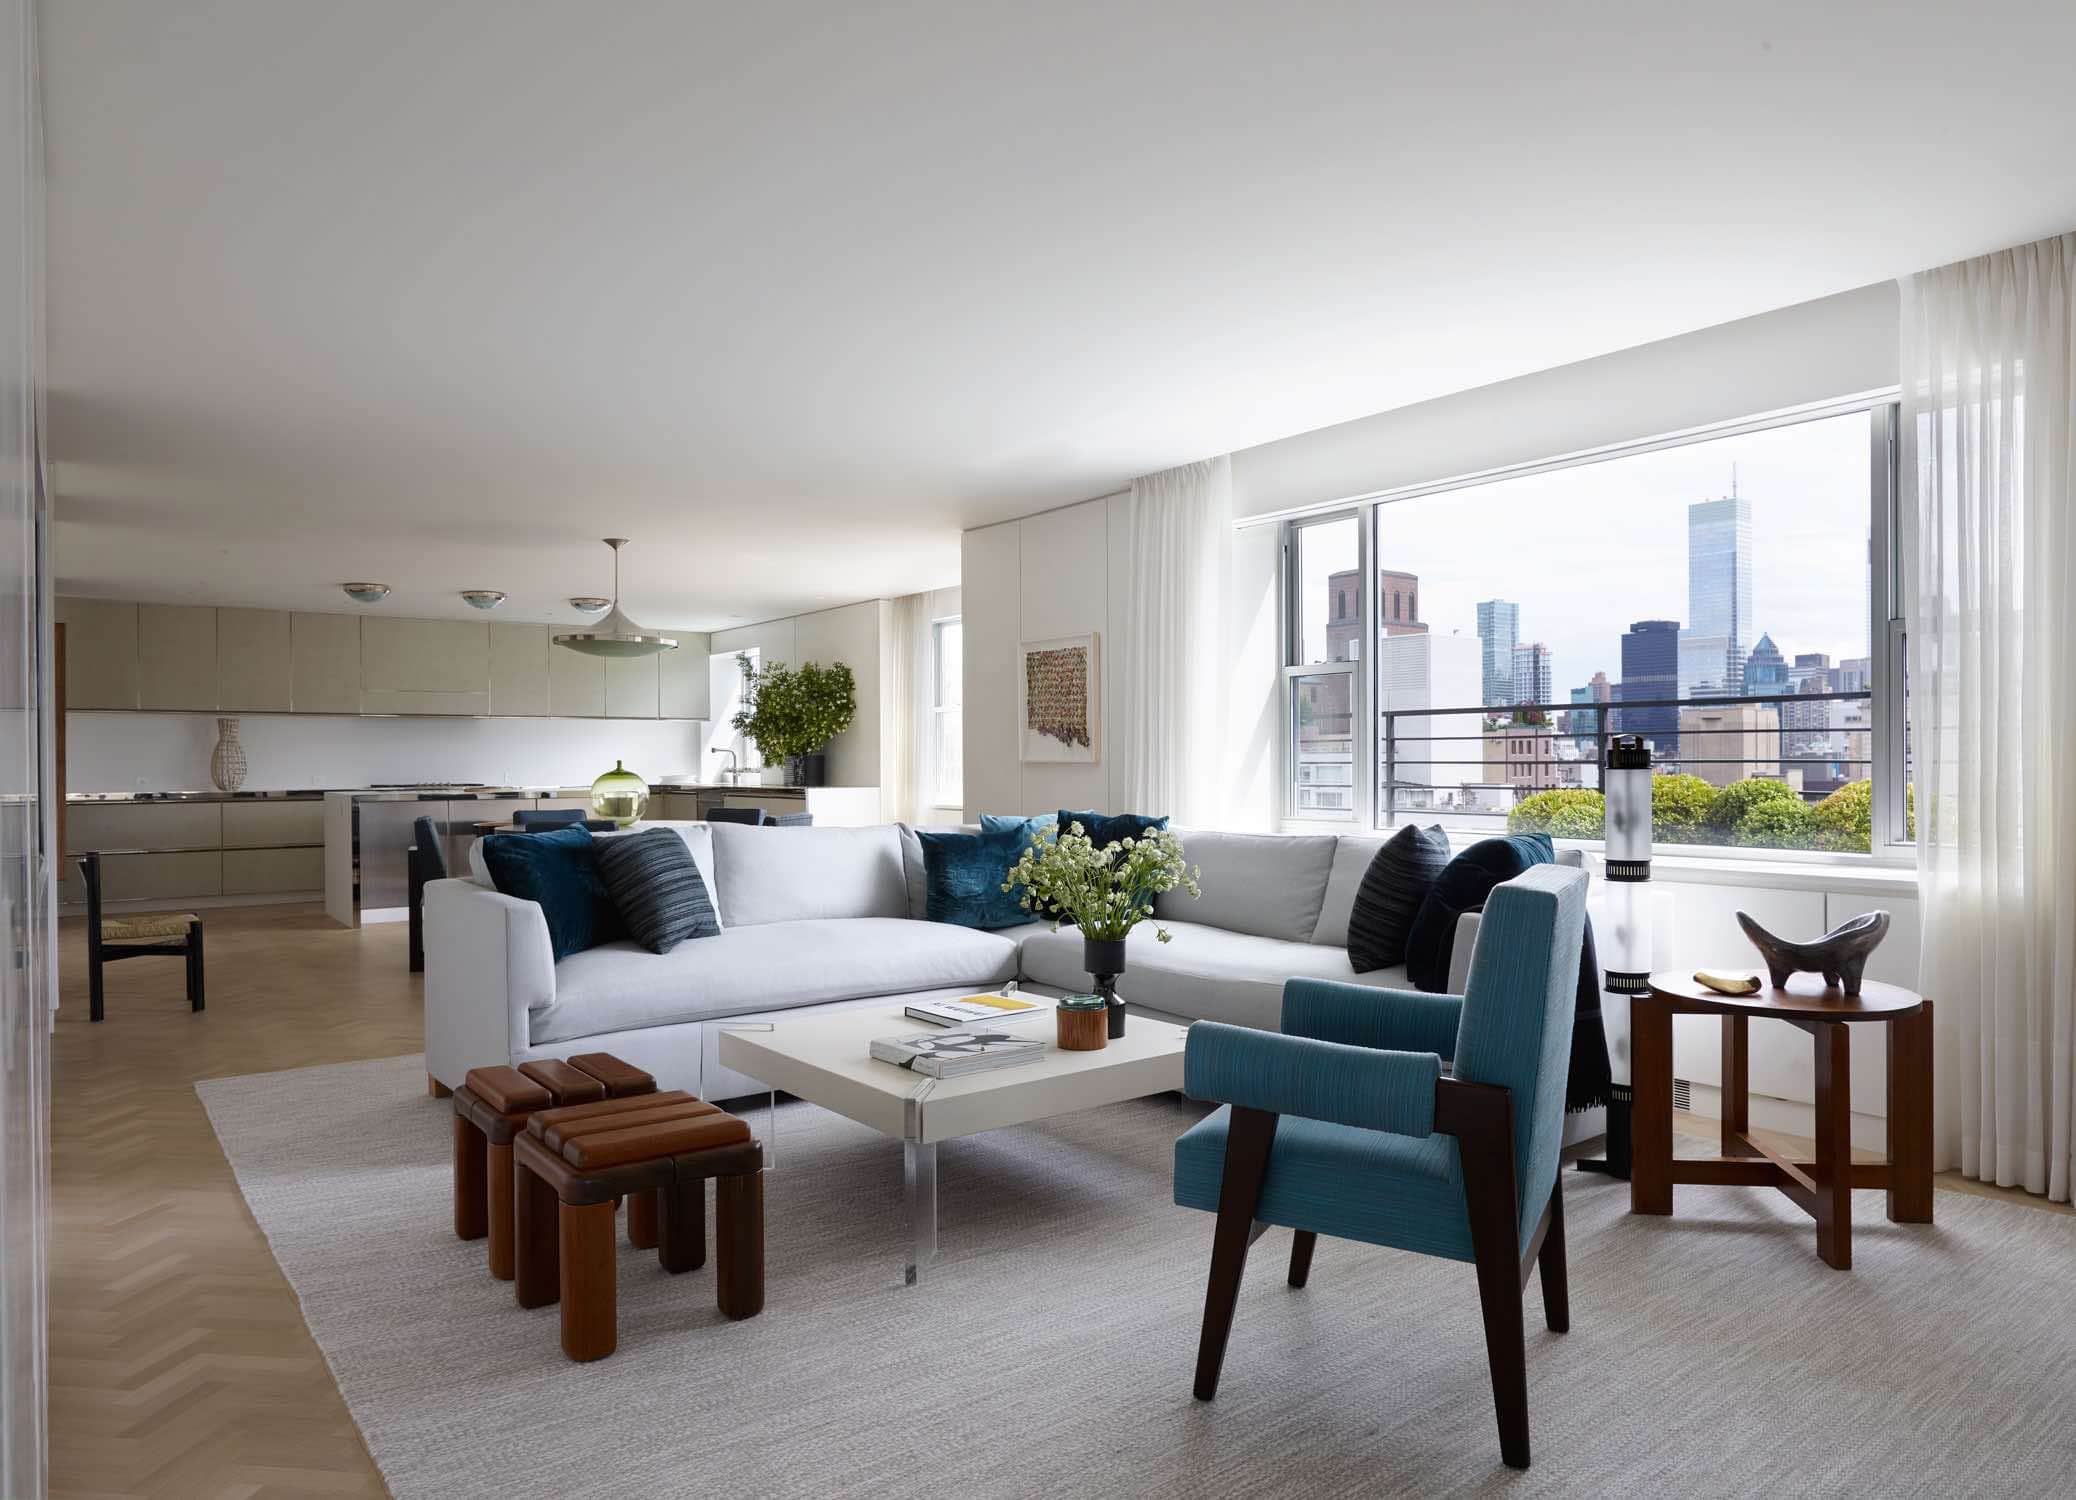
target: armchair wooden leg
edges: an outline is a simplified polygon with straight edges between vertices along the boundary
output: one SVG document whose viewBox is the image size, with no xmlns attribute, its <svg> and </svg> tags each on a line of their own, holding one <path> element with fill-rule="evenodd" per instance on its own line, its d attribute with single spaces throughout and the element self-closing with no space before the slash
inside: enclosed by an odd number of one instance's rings
<svg viewBox="0 0 2076 1500">
<path fill-rule="evenodd" d="M 1318 1236 L 1313 1231 L 1297 1231 L 1294 1237 L 1288 1276 L 1288 1284 L 1296 1289 L 1306 1287 Z"/>
<path fill-rule="evenodd" d="M 1502 1224 L 1492 1209 L 1481 1215 L 1474 1209 L 1471 1217 L 1477 1274 L 1503 1462 L 1511 1468 L 1526 1469 L 1529 1465 L 1529 1433 L 1526 1390 L 1525 1337 L 1513 1213 L 1509 1204 Z"/>
<path fill-rule="evenodd" d="M 1559 1170 L 1549 1203 L 1549 1222 L 1538 1256 L 1538 1264 L 1547 1326 L 1551 1332 L 1568 1332 L 1570 1326 L 1562 1193 L 1563 1172 Z"/>
<path fill-rule="evenodd" d="M 1231 1107 L 1225 1162 L 1193 1392 L 1198 1399 L 1209 1400 L 1215 1396 L 1248 1252 L 1254 1236 L 1254 1218 L 1276 1131 L 1277 1115 L 1236 1105 Z"/>
<path fill-rule="evenodd" d="M 205 1008 L 205 969 L 203 927 L 199 921 L 190 926 L 186 957 L 187 994 L 192 1012 L 202 1012 Z"/>
<path fill-rule="evenodd" d="M 1530 1459 L 1522 1295 L 1524 1280 L 1513 1153 L 1512 1107 L 1506 1090 L 1479 1085 L 1454 1087 L 1447 1119 L 1440 1107 L 1444 1096 L 1438 1094 L 1437 1124 L 1458 1135 L 1467 1213 L 1476 1267 L 1503 1462 L 1511 1468 L 1527 1469 Z"/>
</svg>

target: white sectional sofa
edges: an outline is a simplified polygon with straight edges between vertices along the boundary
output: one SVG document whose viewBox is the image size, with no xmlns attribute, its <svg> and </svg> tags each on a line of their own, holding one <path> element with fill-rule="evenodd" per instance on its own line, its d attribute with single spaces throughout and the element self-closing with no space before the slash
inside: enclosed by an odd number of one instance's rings
<svg viewBox="0 0 2076 1500">
<path fill-rule="evenodd" d="M 425 1015 L 427 1070 L 450 1088 L 472 1067 L 607 1050 L 654 1073 L 662 1084 L 721 1100 L 762 1091 L 760 1082 L 719 1065 L 717 1038 L 730 1025 L 782 1024 L 808 1009 L 886 1002 L 887 997 L 968 993 L 1010 981 L 1052 994 L 1087 990 L 1079 933 L 1038 923 L 987 932 L 924 920 L 921 845 L 899 824 L 860 828 L 756 828 L 733 824 L 655 823 L 684 837 L 714 899 L 724 930 L 657 955 L 620 941 L 554 961 L 540 907 L 496 892 L 474 857 L 472 878 L 435 881 L 425 889 Z M 1175 1020 L 1209 1019 L 1275 1029 L 1283 981 L 1297 975 L 1405 988 L 1402 968 L 1355 974 L 1344 950 L 1353 896 L 1382 836 L 1251 835 L 1181 831 L 1187 855 L 1202 871 L 1203 898 L 1162 896 L 1156 909 L 1173 942 L 1161 944 L 1150 923 L 1133 932 L 1119 992 L 1134 1008 Z M 1476 939 L 1477 916 L 1459 919 L 1450 988 L 1460 990 Z"/>
</svg>

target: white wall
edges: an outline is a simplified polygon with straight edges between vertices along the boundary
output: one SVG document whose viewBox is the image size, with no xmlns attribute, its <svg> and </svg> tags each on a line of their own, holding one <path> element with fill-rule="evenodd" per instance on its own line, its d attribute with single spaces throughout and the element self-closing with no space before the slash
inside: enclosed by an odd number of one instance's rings
<svg viewBox="0 0 2076 1500">
<path fill-rule="evenodd" d="M 650 779 L 700 772 L 706 726 L 697 721 L 382 717 L 271 714 L 238 716 L 249 767 L 246 790 L 363 786 L 380 782 L 470 781 L 497 784 L 584 786 L 619 760 Z M 121 792 L 207 789 L 217 714 L 71 711 L 68 716 L 68 792 Z"/>
<path fill-rule="evenodd" d="M 738 747 L 739 739 L 728 725 L 721 688 L 732 675 L 732 655 L 755 648 L 762 663 L 785 662 L 796 666 L 812 660 L 826 666 L 840 661 L 853 670 L 858 707 L 852 726 L 830 744 L 828 772 L 830 784 L 845 786 L 880 786 L 882 717 L 891 710 L 882 700 L 882 651 L 891 634 L 891 603 L 883 600 L 870 601 L 714 632 L 710 648 L 714 656 L 713 745 Z M 710 772 L 726 766 L 722 760 L 705 768 Z"/>
<path fill-rule="evenodd" d="M 1122 692 L 1131 496 L 1121 493 L 1023 519 L 969 531 L 964 536 L 962 583 L 965 651 L 964 764 L 966 815 L 1090 808 L 1101 811 L 1162 811 L 1127 807 L 1128 753 L 1117 708 Z M 1273 814 L 1275 763 L 1277 641 L 1275 571 L 1280 550 L 1274 530 L 1240 533 L 1235 540 L 1225 637 L 1206 646 L 1231 665 L 1230 732 L 1221 745 L 1204 747 L 1224 762 L 1231 811 L 1223 821 L 1236 828 L 1268 828 Z M 1098 760 L 1092 764 L 1023 763 L 1020 759 L 1017 676 L 1022 643 L 1096 633 L 1102 698 L 1098 709 Z"/>
<path fill-rule="evenodd" d="M 1428 483 L 1891 387 L 1898 382 L 1899 295 L 1894 282 L 1883 283 L 1238 451 L 1231 457 L 1236 515 L 1256 517 L 1400 487 Z"/>
</svg>

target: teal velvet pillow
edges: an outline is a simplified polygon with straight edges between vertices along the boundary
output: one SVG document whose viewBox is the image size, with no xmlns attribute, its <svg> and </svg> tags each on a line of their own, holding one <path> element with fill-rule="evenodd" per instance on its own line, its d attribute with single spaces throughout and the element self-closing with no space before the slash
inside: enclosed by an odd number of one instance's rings
<svg viewBox="0 0 2076 1500">
<path fill-rule="evenodd" d="M 1035 920 L 1020 904 L 1022 891 L 1006 892 L 1000 889 L 1028 843 L 1025 829 L 1021 825 L 978 833 L 917 831 L 925 863 L 925 915 L 928 920 L 985 929 L 1013 926 Z"/>
<path fill-rule="evenodd" d="M 1026 816 L 1006 815 L 983 813 L 980 819 L 980 828 L 983 833 L 999 832 L 1005 830 L 1016 830 L 1041 838 L 1052 831 L 1057 825 L 1056 814 L 1046 814 Z"/>
<path fill-rule="evenodd" d="M 1075 812 L 1063 809 L 1057 813 L 1058 826 L 1063 830 L 1078 821 L 1094 846 L 1099 849 L 1106 848 L 1126 837 L 1137 838 L 1149 831 L 1166 829 L 1169 818 L 1134 814 L 1105 815 L 1092 811 Z"/>
<path fill-rule="evenodd" d="M 542 908 L 555 960 L 626 936 L 624 925 L 606 890 L 596 865 L 594 842 L 588 829 L 580 824 L 536 834 L 492 834 L 483 839 L 483 862 L 499 892 L 536 903 Z"/>
</svg>

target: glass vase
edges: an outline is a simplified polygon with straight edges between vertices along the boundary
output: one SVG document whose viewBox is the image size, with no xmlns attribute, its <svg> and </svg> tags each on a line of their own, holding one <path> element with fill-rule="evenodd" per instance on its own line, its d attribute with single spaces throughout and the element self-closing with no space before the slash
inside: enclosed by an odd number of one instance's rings
<svg viewBox="0 0 2076 1500">
<path fill-rule="evenodd" d="M 612 820 L 617 827 L 625 828 L 638 821 L 645 813 L 650 794 L 647 779 L 626 770 L 623 763 L 616 760 L 615 767 L 597 778 L 592 785 L 590 795 L 592 809 L 596 816 Z"/>
</svg>

